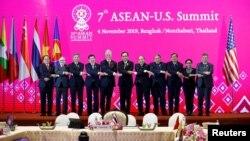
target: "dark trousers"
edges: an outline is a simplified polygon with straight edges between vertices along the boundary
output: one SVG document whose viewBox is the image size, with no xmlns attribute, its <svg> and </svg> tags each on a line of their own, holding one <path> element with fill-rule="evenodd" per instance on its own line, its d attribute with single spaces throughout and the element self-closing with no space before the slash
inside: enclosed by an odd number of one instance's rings
<svg viewBox="0 0 250 141">
<path fill-rule="evenodd" d="M 88 115 L 89 115 L 93 112 L 98 112 L 99 110 L 99 94 L 98 96 L 99 87 L 97 86 L 93 83 L 92 84 L 90 87 L 86 87 L 87 93 L 87 107 Z M 92 107 L 92 104 L 92 92 L 94 96 L 94 103 Z"/>
<path fill-rule="evenodd" d="M 183 86 L 184 95 L 185 95 L 186 110 L 186 114 L 187 114 L 191 115 L 193 112 L 193 103 L 195 88 L 195 86 Z"/>
<path fill-rule="evenodd" d="M 71 97 L 71 104 L 72 112 L 76 112 L 76 96 L 78 96 L 78 106 L 79 104 L 78 109 L 78 114 L 80 115 L 82 114 L 83 106 L 83 86 L 81 87 L 70 87 Z"/>
<path fill-rule="evenodd" d="M 121 86 L 119 87 L 120 91 L 120 107 L 122 111 L 126 112 L 126 114 L 129 114 L 130 113 L 131 97 L 132 87 L 130 86 Z"/>
<path fill-rule="evenodd" d="M 158 110 L 159 98 L 160 100 L 160 104 L 162 115 L 166 115 L 167 114 L 166 109 L 166 97 L 165 99 L 166 88 L 158 85 L 157 87 L 156 84 L 153 88 L 154 93 L 153 94 L 154 108 L 154 112 L 157 116 L 158 114 Z"/>
<path fill-rule="evenodd" d="M 101 100 L 100 104 L 101 108 L 101 114 L 103 115 L 108 111 L 110 111 L 111 100 L 113 92 L 113 86 L 109 86 L 105 87 L 101 87 Z"/>
<path fill-rule="evenodd" d="M 52 90 L 53 92 L 53 87 L 41 87 L 39 88 L 40 90 L 41 106 L 41 114 L 45 114 L 46 112 L 46 100 L 47 98 L 48 106 L 47 113 L 49 116 L 52 112 L 52 101 L 53 95 Z"/>
<path fill-rule="evenodd" d="M 179 102 L 180 90 L 180 86 L 179 86 L 171 85 L 173 86 L 168 86 L 168 91 L 169 107 L 169 112 L 171 116 L 173 113 L 173 100 L 174 102 L 174 111 L 175 113 L 179 112 Z"/>
<path fill-rule="evenodd" d="M 206 106 L 205 104 L 206 109 L 205 107 L 206 111 L 206 114 L 209 114 L 210 108 L 210 98 L 212 87 L 211 88 L 209 87 L 198 87 L 198 113 L 202 115 L 202 112 L 203 100 L 205 96 Z"/>
<path fill-rule="evenodd" d="M 140 114 L 149 113 L 150 103 L 150 91 L 149 87 L 146 87 L 141 85 L 137 85 L 136 88 L 137 98 L 138 110 Z M 143 106 L 143 97 L 144 95 L 145 104 L 146 106 L 145 111 L 144 113 Z"/>
<path fill-rule="evenodd" d="M 61 96 L 63 99 L 63 111 L 62 109 L 63 114 L 67 114 L 68 104 L 68 88 L 62 87 L 57 87 L 56 90 L 56 115 L 59 115 L 61 112 Z"/>
</svg>

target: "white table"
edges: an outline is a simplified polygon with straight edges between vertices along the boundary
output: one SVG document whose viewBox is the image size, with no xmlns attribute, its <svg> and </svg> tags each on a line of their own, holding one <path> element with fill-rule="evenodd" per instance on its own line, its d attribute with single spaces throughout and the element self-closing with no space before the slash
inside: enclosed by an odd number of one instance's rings
<svg viewBox="0 0 250 141">
<path fill-rule="evenodd" d="M 72 129 L 65 127 L 61 126 L 57 126 L 54 130 L 42 130 L 38 127 L 34 126 L 18 126 L 14 132 L 12 132 L 8 135 L 6 135 L 0 136 L 0 141 L 9 141 L 23 137 L 27 137 L 32 141 L 77 141 L 81 131 L 86 131 L 89 137 L 90 141 L 174 141 L 176 133 L 177 132 L 172 129 L 172 127 L 156 127 L 154 131 L 140 131 L 140 130 L 136 128 L 132 129 L 125 129 L 116 131 L 108 130 L 99 130 L 79 129 Z"/>
</svg>

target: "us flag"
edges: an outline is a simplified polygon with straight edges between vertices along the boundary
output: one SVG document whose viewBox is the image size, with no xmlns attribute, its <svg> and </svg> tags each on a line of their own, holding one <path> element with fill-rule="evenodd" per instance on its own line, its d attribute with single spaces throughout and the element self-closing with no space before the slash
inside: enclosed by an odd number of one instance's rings
<svg viewBox="0 0 250 141">
<path fill-rule="evenodd" d="M 235 40 L 234 36 L 234 32 L 233 27 L 232 18 L 230 18 L 230 21 L 228 35 L 226 51 L 224 60 L 223 69 L 223 73 L 226 80 L 227 85 L 229 85 L 233 83 L 234 82 L 239 79 L 239 76 L 238 71 L 239 73 L 238 66 L 236 52 Z"/>
</svg>

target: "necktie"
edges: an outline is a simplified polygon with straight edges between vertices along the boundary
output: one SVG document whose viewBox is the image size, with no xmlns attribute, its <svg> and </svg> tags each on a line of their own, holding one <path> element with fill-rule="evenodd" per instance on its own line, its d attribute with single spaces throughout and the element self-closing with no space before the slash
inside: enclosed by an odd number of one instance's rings
<svg viewBox="0 0 250 141">
<path fill-rule="evenodd" d="M 126 68 L 127 64 L 128 63 L 124 63 L 124 70 Z"/>
<path fill-rule="evenodd" d="M 111 66 L 111 61 L 108 61 L 108 64 L 110 68 Z"/>
<path fill-rule="evenodd" d="M 50 65 L 46 64 L 47 70 L 49 70 L 49 66 Z"/>
</svg>

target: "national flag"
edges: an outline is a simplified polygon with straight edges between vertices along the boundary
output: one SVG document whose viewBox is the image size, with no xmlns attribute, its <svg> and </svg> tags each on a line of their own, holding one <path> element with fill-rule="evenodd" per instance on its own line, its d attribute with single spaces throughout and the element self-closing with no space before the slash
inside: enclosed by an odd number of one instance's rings
<svg viewBox="0 0 250 141">
<path fill-rule="evenodd" d="M 28 43 L 27 26 L 26 19 L 24 19 L 23 30 L 22 34 L 21 51 L 19 66 L 19 81 L 21 81 L 29 77 L 30 77 L 31 65 L 31 63 L 29 53 Z"/>
<path fill-rule="evenodd" d="M 112 119 L 115 124 L 117 124 L 118 123 L 117 116 L 114 112 L 112 115 Z"/>
<path fill-rule="evenodd" d="M 62 56 L 60 46 L 60 40 L 59 31 L 58 22 L 57 18 L 56 18 L 54 30 L 54 46 L 52 56 L 52 63 L 53 61 L 54 65 L 58 65 L 60 63 L 58 62 L 60 57 Z"/>
<path fill-rule="evenodd" d="M 38 31 L 38 23 L 37 18 L 35 22 L 34 33 L 33 41 L 32 52 L 32 62 L 31 73 L 31 77 L 33 82 L 37 81 L 39 79 L 38 75 L 39 77 L 39 66 L 41 62 L 41 56 L 40 45 L 40 41 Z"/>
<path fill-rule="evenodd" d="M 178 129 L 180 123 L 179 122 L 179 115 L 176 119 L 176 120 L 173 130 Z"/>
<path fill-rule="evenodd" d="M 1 83 L 8 78 L 7 72 L 8 66 L 7 50 L 6 34 L 5 21 L 4 17 L 3 19 L 2 28 L 2 32 L 0 42 L 0 83 Z"/>
<path fill-rule="evenodd" d="M 48 22 L 47 17 L 45 21 L 44 34 L 42 48 L 42 57 L 46 55 L 49 55 L 50 57 L 50 52 L 49 39 L 48 26 Z"/>
<path fill-rule="evenodd" d="M 226 51 L 224 60 L 223 69 L 223 73 L 226 80 L 227 85 L 229 85 L 233 83 L 234 82 L 239 79 L 239 72 L 236 53 L 236 48 L 234 34 L 232 19 L 231 17 L 230 20 L 228 35 Z"/>
<path fill-rule="evenodd" d="M 10 49 L 8 58 L 9 58 L 8 68 L 9 82 L 10 83 L 14 82 L 18 77 L 18 62 L 17 47 L 16 38 L 15 29 L 14 20 L 12 17 L 11 37 L 10 38 Z"/>
</svg>

